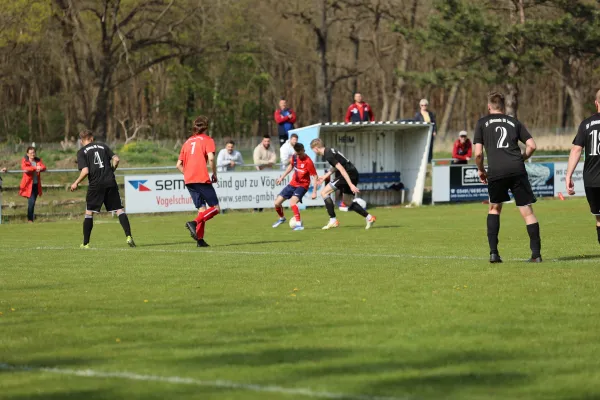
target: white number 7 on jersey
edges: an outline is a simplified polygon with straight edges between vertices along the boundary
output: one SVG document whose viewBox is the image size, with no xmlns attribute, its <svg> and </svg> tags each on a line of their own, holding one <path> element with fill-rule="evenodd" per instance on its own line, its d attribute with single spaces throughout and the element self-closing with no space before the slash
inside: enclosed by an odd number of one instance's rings
<svg viewBox="0 0 600 400">
<path fill-rule="evenodd" d="M 99 165 L 99 168 L 104 168 L 104 165 L 102 161 L 98 152 L 94 152 L 94 163 L 95 165 Z"/>
</svg>

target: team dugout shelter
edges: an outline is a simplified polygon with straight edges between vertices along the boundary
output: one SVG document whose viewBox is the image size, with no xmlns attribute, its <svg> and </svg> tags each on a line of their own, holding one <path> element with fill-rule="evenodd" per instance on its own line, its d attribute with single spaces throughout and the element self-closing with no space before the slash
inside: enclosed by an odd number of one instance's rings
<svg viewBox="0 0 600 400">
<path fill-rule="evenodd" d="M 423 196 L 428 160 L 428 155 L 434 124 L 412 121 L 388 121 L 386 122 L 322 123 L 292 130 L 288 133 L 298 134 L 299 142 L 304 144 L 308 155 L 317 162 L 322 162 L 310 148 L 310 141 L 316 138 L 322 139 L 327 147 L 332 147 L 340 152 L 355 165 L 360 175 L 358 187 L 362 193 L 358 196 L 373 205 L 392 205 L 406 202 L 419 207 L 423 202 Z"/>
</svg>

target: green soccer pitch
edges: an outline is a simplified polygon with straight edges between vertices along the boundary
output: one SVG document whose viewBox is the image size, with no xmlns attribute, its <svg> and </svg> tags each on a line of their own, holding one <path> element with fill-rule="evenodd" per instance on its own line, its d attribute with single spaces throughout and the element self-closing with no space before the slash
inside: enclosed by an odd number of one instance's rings
<svg viewBox="0 0 600 400">
<path fill-rule="evenodd" d="M 286 224 L 272 230 L 276 213 L 226 213 L 207 223 L 208 249 L 197 249 L 183 226 L 187 215 L 130 216 L 137 248 L 129 249 L 116 218 L 96 218 L 90 250 L 81 250 L 82 220 L 1 225 L 0 234 L 0 399 L 354 399 L 358 400 L 403 399 L 600 399 L 600 247 L 585 199 L 543 200 L 534 206 L 541 225 L 543 264 L 527 264 L 529 245 L 526 230 L 514 204 L 506 204 L 501 224 L 500 249 L 504 264 L 489 265 L 486 232 L 486 206 L 480 204 L 372 210 L 379 220 L 371 230 L 364 231 L 364 220 L 356 214 L 339 212 L 340 229 L 321 231 L 328 218 L 323 208 L 303 212 L 306 231 L 292 232 Z"/>
</svg>

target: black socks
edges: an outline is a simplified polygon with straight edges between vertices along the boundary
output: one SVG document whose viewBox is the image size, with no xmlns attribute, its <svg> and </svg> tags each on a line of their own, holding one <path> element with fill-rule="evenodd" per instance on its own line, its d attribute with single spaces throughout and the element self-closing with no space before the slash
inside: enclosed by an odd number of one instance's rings
<svg viewBox="0 0 600 400">
<path fill-rule="evenodd" d="M 500 216 L 496 214 L 488 214 L 487 219 L 487 232 L 489 245 L 490 249 L 490 253 L 494 253 L 498 254 L 498 248 L 497 248 L 499 240 L 498 241 L 498 236 L 500 228 Z"/>
<path fill-rule="evenodd" d="M 364 209 L 357 203 L 353 201 L 349 207 L 347 208 L 357 213 L 366 218 L 368 216 L 368 212 Z"/>
<path fill-rule="evenodd" d="M 324 199 L 325 205 L 326 208 L 330 218 L 336 218 L 335 209 L 334 203 L 330 196 Z"/>
<path fill-rule="evenodd" d="M 530 239 L 530 246 L 532 254 L 532 258 L 537 258 L 541 256 L 541 243 L 540 234 L 539 223 L 535 222 L 537 223 L 527 225 L 527 231 L 529 235 Z"/>
<path fill-rule="evenodd" d="M 91 215 L 86 215 L 83 224 L 83 232 L 84 238 L 83 245 L 87 245 L 89 243 L 91 234 L 93 227 L 93 216 Z"/>
<path fill-rule="evenodd" d="M 596 228 L 597 230 L 598 241 L 600 244 L 600 226 L 597 226 Z"/>
<path fill-rule="evenodd" d="M 131 230 L 129 221 L 127 216 L 126 213 L 123 213 L 119 215 L 119 221 L 124 231 L 126 236 L 131 236 Z"/>
</svg>

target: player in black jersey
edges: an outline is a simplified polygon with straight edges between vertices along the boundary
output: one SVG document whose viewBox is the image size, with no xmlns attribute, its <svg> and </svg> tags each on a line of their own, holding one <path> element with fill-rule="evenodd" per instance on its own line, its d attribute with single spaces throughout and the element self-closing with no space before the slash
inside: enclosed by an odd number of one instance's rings
<svg viewBox="0 0 600 400">
<path fill-rule="evenodd" d="M 541 262 L 541 243 L 539 225 L 531 205 L 536 202 L 525 167 L 524 161 L 531 157 L 536 148 L 535 142 L 525 127 L 516 119 L 505 114 L 505 100 L 503 94 L 493 92 L 488 95 L 488 107 L 489 115 L 480 119 L 476 125 L 474 138 L 476 162 L 481 183 L 488 184 L 489 200 L 489 211 L 487 219 L 487 228 L 491 263 L 503 262 L 498 252 L 498 235 L 500 227 L 500 216 L 502 209 L 502 203 L 510 201 L 509 190 L 513 194 L 516 205 L 525 221 L 530 239 L 531 257 L 529 262 Z M 483 147 L 488 158 L 488 171 L 484 167 Z M 519 140 L 527 146 L 523 155 L 518 144 Z"/>
<path fill-rule="evenodd" d="M 366 218 L 366 229 L 370 229 L 373 224 L 376 220 L 375 216 L 371 215 L 354 200 L 354 195 L 360 192 L 356 186 L 359 181 L 359 175 L 357 170 L 353 164 L 341 153 L 333 148 L 326 148 L 321 139 L 313 139 L 310 144 L 312 150 L 317 154 L 323 156 L 325 160 L 334 168 L 318 179 L 317 185 L 321 184 L 332 175 L 335 170 L 338 173 L 336 178 L 332 179 L 330 183 L 323 188 L 321 192 L 330 220 L 328 224 L 321 229 L 325 230 L 338 227 L 339 223 L 336 217 L 334 204 L 331 195 L 335 190 L 340 190 L 342 194 L 344 202 L 350 205 L 347 210 L 354 211 Z"/>
<path fill-rule="evenodd" d="M 585 157 L 583 175 L 583 179 L 586 196 L 589 204 L 591 213 L 595 216 L 598 241 L 600 242 L 600 89 L 596 94 L 595 103 L 596 109 L 596 113 L 583 121 L 580 125 L 571 150 L 566 177 L 567 192 L 571 195 L 575 195 L 574 184 L 572 176 L 579 161 L 583 150 L 585 150 L 584 157 Z"/>
<path fill-rule="evenodd" d="M 93 223 L 93 213 L 99 213 L 103 204 L 107 211 L 116 211 L 126 236 L 127 244 L 131 247 L 136 247 L 131 234 L 130 224 L 127 216 L 124 211 L 114 173 L 119 163 L 119 159 L 106 144 L 94 141 L 93 131 L 83 130 L 79 136 L 83 146 L 77 153 L 78 168 L 81 172 L 79 177 L 71 186 L 71 191 L 75 191 L 87 175 L 89 183 L 86 199 L 86 210 L 83 226 L 84 240 L 80 247 L 88 250 Z"/>
</svg>

